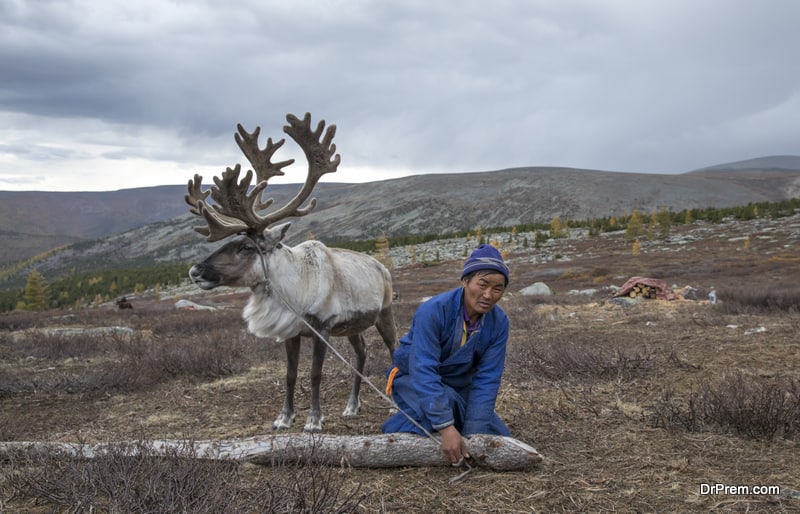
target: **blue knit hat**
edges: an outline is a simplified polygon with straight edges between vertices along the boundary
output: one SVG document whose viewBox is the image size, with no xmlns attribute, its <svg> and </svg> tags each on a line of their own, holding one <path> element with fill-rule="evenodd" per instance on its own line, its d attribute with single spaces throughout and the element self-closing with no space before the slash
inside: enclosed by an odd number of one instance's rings
<svg viewBox="0 0 800 514">
<path fill-rule="evenodd" d="M 505 278 L 507 284 L 509 280 L 509 270 L 505 263 L 499 251 L 493 245 L 483 244 L 475 249 L 465 263 L 461 278 L 462 279 L 467 275 L 475 271 L 484 270 L 492 270 L 502 274 Z"/>
</svg>

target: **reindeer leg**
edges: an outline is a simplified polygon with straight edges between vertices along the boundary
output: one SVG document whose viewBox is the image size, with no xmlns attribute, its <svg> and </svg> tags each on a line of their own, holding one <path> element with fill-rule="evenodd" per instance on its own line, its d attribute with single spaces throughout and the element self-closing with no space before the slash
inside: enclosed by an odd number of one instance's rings
<svg viewBox="0 0 800 514">
<path fill-rule="evenodd" d="M 393 354 L 398 344 L 393 314 L 391 306 L 388 306 L 379 313 L 378 319 L 375 325 L 390 353 L 390 359 L 393 359 Z"/>
<path fill-rule="evenodd" d="M 318 432 L 322 431 L 322 425 L 324 418 L 321 411 L 320 402 L 320 387 L 322 376 L 322 368 L 327 348 L 326 343 L 322 340 L 315 336 L 313 340 L 314 345 L 313 349 L 312 366 L 310 379 L 311 383 L 311 409 L 305 426 L 303 431 L 310 432 Z M 321 334 L 326 340 L 330 337 L 327 331 L 322 331 Z"/>
<path fill-rule="evenodd" d="M 285 383 L 286 389 L 285 401 L 281 412 L 272 425 L 272 430 L 289 428 L 295 418 L 293 398 L 296 384 L 301 338 L 299 336 L 288 339 L 284 342 L 287 358 L 287 367 Z"/>
<path fill-rule="evenodd" d="M 360 407 L 360 402 L 359 393 L 361 382 L 361 374 L 363 374 L 366 358 L 366 344 L 362 334 L 347 336 L 354 349 L 356 356 L 356 368 L 358 372 L 354 374 L 353 383 L 349 399 L 342 414 L 343 417 L 354 417 L 358 415 Z"/>
</svg>

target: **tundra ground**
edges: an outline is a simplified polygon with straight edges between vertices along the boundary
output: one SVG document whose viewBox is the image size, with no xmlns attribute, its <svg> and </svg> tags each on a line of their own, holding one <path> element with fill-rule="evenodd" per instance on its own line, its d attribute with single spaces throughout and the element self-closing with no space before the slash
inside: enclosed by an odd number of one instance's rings
<svg viewBox="0 0 800 514">
<path fill-rule="evenodd" d="M 91 469 L 88 464 L 46 459 L 4 463 L 0 471 L 0 512 L 40 512 L 153 508 L 152 490 L 183 497 L 165 505 L 206 513 L 226 504 L 242 511 L 375 512 L 800 512 L 800 345 L 798 216 L 781 220 L 693 225 L 675 228 L 669 242 L 645 242 L 636 256 L 622 234 L 547 243 L 544 247 L 509 250 L 512 284 L 502 304 L 513 324 L 497 410 L 515 437 L 535 447 L 545 456 L 539 467 L 523 472 L 498 473 L 477 468 L 456 482 L 449 481 L 462 470 L 445 468 L 354 469 L 326 465 L 324 474 L 287 467 L 164 468 L 162 463 L 132 473 L 130 467 Z M 178 311 L 171 308 L 177 297 L 133 298 L 134 309 L 5 314 L 0 320 L 0 440 L 93 442 L 158 439 L 227 439 L 268 433 L 283 401 L 283 346 L 247 335 L 240 313 L 247 294 L 230 292 L 191 299 L 221 308 L 215 311 Z M 376 434 L 390 409 L 365 385 L 359 418 L 340 418 L 349 390 L 350 370 L 329 353 L 324 370 L 322 398 L 326 434 Z M 460 261 L 394 269 L 397 326 L 403 334 L 420 299 L 458 285 Z M 614 301 L 611 288 L 637 275 L 664 279 L 669 285 L 695 287 L 695 299 Z M 369 357 L 366 375 L 380 388 L 390 359 L 376 331 L 367 332 Z M 292 430 L 301 431 L 309 402 L 309 348 L 304 349 L 297 399 L 298 417 Z M 557 293 L 550 297 L 524 297 L 515 292 L 535 281 L 545 282 Z M 293 489 L 294 500 L 278 503 L 278 488 Z M 352 355 L 346 339 L 332 341 L 345 357 Z M 120 474 L 115 486 L 104 489 L 98 485 L 114 473 Z M 706 297 L 713 287 L 720 301 L 712 305 Z M 81 329 L 83 336 L 62 329 Z M 139 480 L 151 486 L 132 487 Z"/>
</svg>

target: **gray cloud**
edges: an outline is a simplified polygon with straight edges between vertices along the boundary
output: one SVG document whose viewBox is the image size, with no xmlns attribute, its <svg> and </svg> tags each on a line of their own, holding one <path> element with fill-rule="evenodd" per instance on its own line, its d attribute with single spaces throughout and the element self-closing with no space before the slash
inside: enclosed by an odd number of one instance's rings
<svg viewBox="0 0 800 514">
<path fill-rule="evenodd" d="M 800 4 L 791 0 L 775 0 L 767 3 L 733 0 L 627 2 L 619 0 L 544 2 L 497 1 L 489 8 L 485 2 L 357 1 L 239 1 L 233 6 L 211 1 L 0 1 L 0 189 L 16 189 L 22 175 L 47 177 L 35 186 L 46 190 L 68 187 L 63 180 L 78 168 L 96 167 L 98 174 L 79 187 L 101 189 L 168 183 L 182 183 L 195 169 L 214 170 L 242 160 L 231 138 L 236 124 L 262 125 L 264 135 L 281 138 L 285 112 L 306 113 L 338 124 L 337 146 L 344 157 L 338 180 L 363 180 L 407 173 L 478 171 L 530 165 L 569 166 L 624 171 L 681 172 L 713 164 L 773 154 L 800 154 L 800 34 L 796 29 Z M 104 159 L 138 163 L 124 183 L 101 171 Z"/>
</svg>

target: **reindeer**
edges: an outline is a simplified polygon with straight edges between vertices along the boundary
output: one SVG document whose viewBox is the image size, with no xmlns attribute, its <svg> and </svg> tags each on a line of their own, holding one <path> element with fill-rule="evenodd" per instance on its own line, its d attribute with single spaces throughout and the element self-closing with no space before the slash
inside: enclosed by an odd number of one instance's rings
<svg viewBox="0 0 800 514">
<path fill-rule="evenodd" d="M 118 308 L 118 309 L 122 310 L 127 309 L 133 309 L 132 303 L 124 296 L 116 300 L 116 304 Z"/>
<path fill-rule="evenodd" d="M 327 339 L 331 336 L 347 336 L 355 352 L 357 372 L 354 377 L 350 394 L 342 416 L 357 416 L 360 406 L 359 391 L 366 358 L 366 345 L 362 332 L 375 325 L 392 356 L 397 343 L 395 327 L 391 304 L 393 295 L 390 272 L 375 259 L 367 255 L 343 249 L 329 248 L 319 241 L 310 240 L 292 247 L 283 242 L 291 223 L 274 224 L 288 218 L 306 216 L 316 207 L 316 198 L 312 198 L 305 207 L 301 207 L 323 175 L 337 170 L 341 158 L 332 142 L 336 125 L 330 125 L 322 138 L 324 119 L 313 132 L 308 112 L 302 121 L 289 113 L 283 130 L 303 149 L 308 163 L 308 173 L 302 188 L 286 205 L 269 213 L 263 213 L 272 203 L 272 198 L 262 202 L 261 196 L 272 176 L 284 175 L 282 168 L 293 163 L 294 159 L 272 163 L 272 157 L 286 139 L 274 143 L 270 137 L 262 151 L 258 146 L 259 126 L 250 134 L 238 123 L 235 140 L 255 171 L 258 182 L 249 192 L 253 170 L 249 170 L 240 182 L 240 163 L 228 168 L 209 190 L 202 191 L 202 176 L 196 175 L 188 184 L 186 199 L 192 213 L 205 219 L 207 225 L 194 228 L 212 242 L 237 235 L 202 262 L 191 267 L 188 275 L 200 288 L 208 290 L 220 286 L 249 287 L 252 293 L 242 313 L 249 331 L 259 337 L 273 337 L 284 343 L 287 357 L 286 392 L 282 410 L 272 425 L 273 430 L 289 428 L 295 417 L 294 401 L 301 337 L 313 338 L 313 351 L 311 375 L 311 406 L 304 430 L 310 432 L 321 432 L 324 419 L 320 405 L 320 386 Z M 216 204 L 207 202 L 209 194 Z"/>
</svg>

